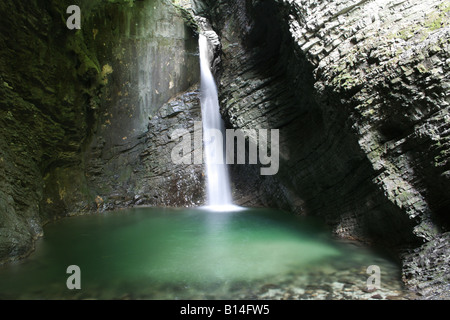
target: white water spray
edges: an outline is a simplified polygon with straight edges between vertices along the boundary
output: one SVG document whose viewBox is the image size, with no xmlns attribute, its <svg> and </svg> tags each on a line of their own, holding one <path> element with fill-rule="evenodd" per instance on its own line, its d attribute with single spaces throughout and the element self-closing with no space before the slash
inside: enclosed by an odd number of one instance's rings
<svg viewBox="0 0 450 320">
<path fill-rule="evenodd" d="M 201 94 L 200 99 L 202 112 L 203 134 L 206 168 L 207 186 L 207 200 L 209 209 L 222 211 L 233 210 L 239 207 L 232 205 L 232 198 L 228 174 L 224 158 L 224 125 L 219 110 L 218 94 L 216 85 L 210 67 L 208 44 L 207 37 L 201 34 L 199 38 L 199 43 L 201 75 Z"/>
</svg>

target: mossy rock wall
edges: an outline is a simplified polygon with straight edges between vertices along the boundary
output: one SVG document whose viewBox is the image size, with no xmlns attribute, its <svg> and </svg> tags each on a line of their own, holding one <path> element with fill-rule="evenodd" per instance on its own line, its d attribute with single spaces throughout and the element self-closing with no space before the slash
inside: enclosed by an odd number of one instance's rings
<svg viewBox="0 0 450 320">
<path fill-rule="evenodd" d="M 173 6 L 170 1 L 77 1 L 81 11 L 81 29 L 69 30 L 65 24 L 69 14 L 65 11 L 72 1 L 55 0 L 51 1 L 1 1 L 0 42 L 2 48 L 0 55 L 0 262 L 17 259 L 32 251 L 34 240 L 42 235 L 42 227 L 46 222 L 68 215 L 96 212 L 135 204 L 186 205 L 201 202 L 203 197 L 198 180 L 202 178 L 202 167 L 198 166 L 185 175 L 176 168 L 170 168 L 170 140 L 158 134 L 163 125 L 170 133 L 170 125 L 190 128 L 193 119 L 199 120 L 196 86 L 199 72 L 196 34 L 187 24 L 185 13 Z M 155 116 L 172 97 L 179 104 L 178 109 L 193 109 L 193 112 L 177 113 L 156 123 Z M 161 153 L 148 157 L 138 155 L 156 147 L 157 142 Z M 177 194 L 173 189 L 182 188 L 178 181 L 183 179 L 195 188 L 185 188 Z M 151 168 L 159 172 L 159 158 L 164 159 L 165 175 L 152 173 Z M 179 98 L 182 92 L 192 92 Z"/>
</svg>

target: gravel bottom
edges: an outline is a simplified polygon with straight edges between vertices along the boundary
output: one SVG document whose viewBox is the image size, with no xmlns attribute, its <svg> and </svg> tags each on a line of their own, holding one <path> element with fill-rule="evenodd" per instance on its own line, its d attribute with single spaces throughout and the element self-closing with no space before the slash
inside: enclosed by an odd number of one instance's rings
<svg viewBox="0 0 450 320">
<path fill-rule="evenodd" d="M 356 266 L 348 269 L 349 260 L 340 260 L 321 266 L 315 266 L 307 270 L 301 270 L 263 280 L 233 282 L 225 281 L 220 281 L 206 285 L 166 284 L 157 285 L 153 283 L 147 286 L 144 282 L 136 283 L 110 282 L 106 287 L 99 284 L 92 286 L 86 286 L 80 290 L 69 291 L 58 284 L 50 285 L 44 289 L 25 293 L 18 297 L 1 296 L 0 298 L 27 299 L 39 299 L 110 300 L 118 299 L 125 300 L 407 300 L 414 299 L 414 293 L 406 289 L 400 279 L 398 266 L 382 259 L 376 261 L 381 271 L 380 288 L 368 290 L 367 278 L 371 275 L 366 273 L 367 266 Z"/>
</svg>

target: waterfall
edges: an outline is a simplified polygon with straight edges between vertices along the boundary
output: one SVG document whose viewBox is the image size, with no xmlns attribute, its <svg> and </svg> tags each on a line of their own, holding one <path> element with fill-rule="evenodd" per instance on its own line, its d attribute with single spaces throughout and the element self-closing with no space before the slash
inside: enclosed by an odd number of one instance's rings
<svg viewBox="0 0 450 320">
<path fill-rule="evenodd" d="M 224 125 L 219 111 L 218 92 L 210 66 L 208 40 L 205 35 L 200 34 L 199 41 L 201 81 L 201 93 L 200 97 L 202 113 L 203 137 L 206 167 L 206 172 L 207 184 L 206 182 L 208 207 L 217 210 L 221 210 L 225 211 L 233 207 L 230 184 L 224 154 Z"/>
</svg>

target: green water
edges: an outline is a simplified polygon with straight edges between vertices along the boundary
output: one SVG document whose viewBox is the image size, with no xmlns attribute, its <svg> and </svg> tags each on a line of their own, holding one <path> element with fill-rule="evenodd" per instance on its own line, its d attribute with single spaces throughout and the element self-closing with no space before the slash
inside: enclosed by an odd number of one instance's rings
<svg viewBox="0 0 450 320">
<path fill-rule="evenodd" d="M 137 208 L 129 210 L 88 216 L 67 218 L 47 225 L 44 229 L 44 238 L 38 241 L 36 250 L 30 257 L 19 263 L 0 267 L 0 298 L 25 299 L 100 299 L 130 298 L 135 299 L 211 299 L 264 298 L 267 287 L 276 287 L 283 291 L 283 285 L 293 291 L 292 283 L 303 279 L 301 286 L 306 287 L 305 281 L 316 282 L 320 274 L 330 277 L 353 269 L 362 282 L 367 276 L 363 269 L 372 264 L 383 264 L 385 270 L 396 272 L 396 267 L 369 251 L 337 243 L 315 222 L 293 216 L 284 212 L 262 209 L 250 209 L 234 212 L 215 212 L 198 209 L 169 209 Z M 65 283 L 70 274 L 65 272 L 69 265 L 78 265 L 81 271 L 81 290 L 69 290 Z"/>
</svg>

